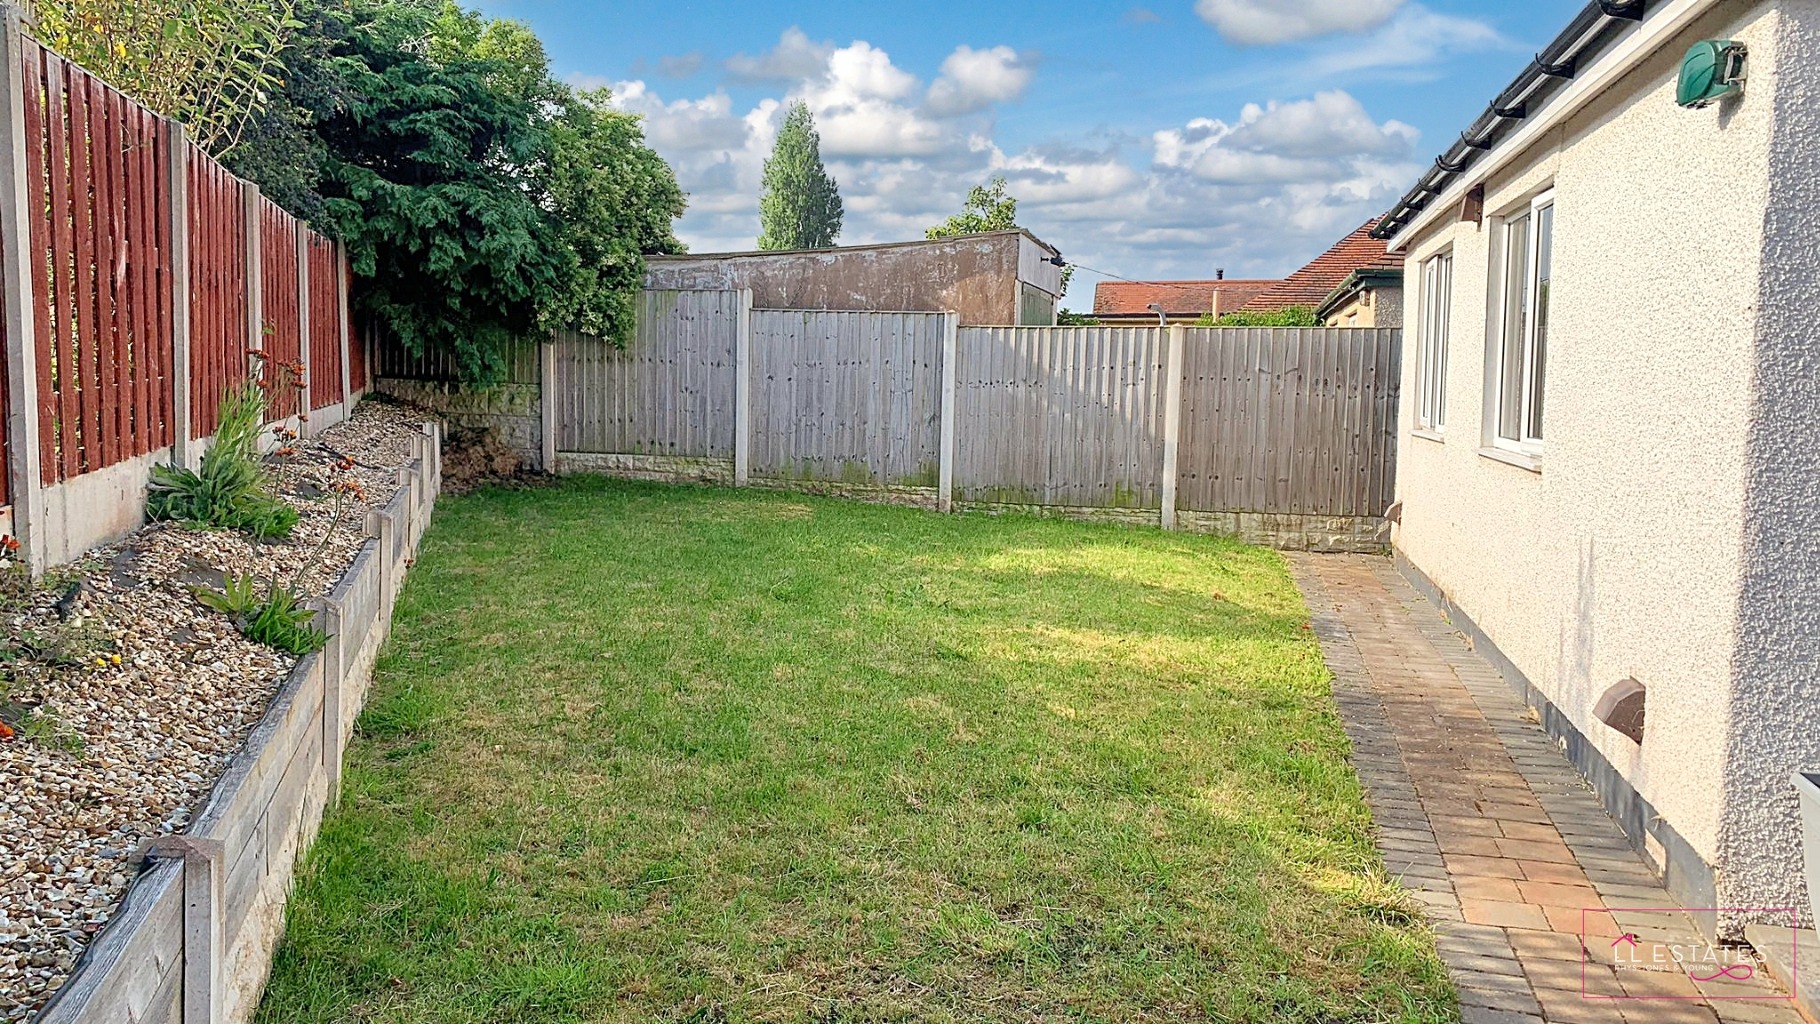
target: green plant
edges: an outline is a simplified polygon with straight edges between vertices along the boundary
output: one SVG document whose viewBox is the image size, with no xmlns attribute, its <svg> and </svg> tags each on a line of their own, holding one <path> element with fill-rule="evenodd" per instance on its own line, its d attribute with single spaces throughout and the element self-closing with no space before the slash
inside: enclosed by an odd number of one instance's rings
<svg viewBox="0 0 1820 1024">
<path fill-rule="evenodd" d="M 1320 327 L 1311 306 L 1292 306 L 1272 311 L 1236 311 L 1216 317 L 1209 315 L 1202 316 L 1194 326 L 1207 327 Z"/>
<path fill-rule="evenodd" d="M 293 0 L 58 0 L 36 5 L 34 33 L 49 46 L 118 87 L 155 111 L 183 122 L 193 140 L 218 157 L 232 150 L 280 82 L 281 55 L 294 28 Z"/>
<path fill-rule="evenodd" d="M 761 233 L 756 246 L 762 250 L 788 250 L 833 248 L 841 229 L 844 211 L 836 182 L 828 173 L 820 156 L 820 138 L 807 105 L 799 101 L 791 106 L 775 142 L 773 152 L 763 167 L 763 194 L 760 200 Z"/>
<path fill-rule="evenodd" d="M 961 214 L 952 216 L 942 223 L 927 230 L 925 236 L 931 240 L 964 235 L 1016 229 L 1017 199 L 1008 193 L 1008 180 L 1001 176 L 993 179 L 989 186 L 975 186 L 969 191 Z"/>
<path fill-rule="evenodd" d="M 272 582 L 262 593 L 257 579 L 250 574 L 227 576 L 222 591 L 199 586 L 193 592 L 201 603 L 232 618 L 242 633 L 251 639 L 297 656 L 302 656 L 323 649 L 329 636 L 313 625 L 316 612 L 300 606 L 302 598 L 291 589 Z"/>
<path fill-rule="evenodd" d="M 215 441 L 204 455 L 198 472 L 175 464 L 153 466 L 147 502 L 147 518 L 154 520 L 176 520 L 209 528 L 242 530 L 260 541 L 287 538 L 298 521 L 298 512 L 271 493 L 259 461 L 258 443 L 265 414 L 264 394 L 257 385 L 250 383 L 229 391 L 224 397 Z"/>
<path fill-rule="evenodd" d="M 518 339 L 554 326 L 625 342 L 631 337 L 645 254 L 682 251 L 670 228 L 686 201 L 668 165 L 646 144 L 638 119 L 554 78 L 542 44 L 527 26 L 435 0 L 297 0 L 300 29 L 289 39 L 281 83 L 230 164 L 290 210 L 346 242 L 355 280 L 352 297 L 358 312 L 391 342 L 415 353 L 431 351 L 452 356 L 468 380 L 496 381 Z"/>
</svg>

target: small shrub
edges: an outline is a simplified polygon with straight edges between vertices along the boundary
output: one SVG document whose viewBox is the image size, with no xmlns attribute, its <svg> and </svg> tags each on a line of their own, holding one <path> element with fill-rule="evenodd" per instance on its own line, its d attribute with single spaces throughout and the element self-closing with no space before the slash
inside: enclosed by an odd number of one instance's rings
<svg viewBox="0 0 1820 1024">
<path fill-rule="evenodd" d="M 228 576 L 221 591 L 198 587 L 193 593 L 203 604 L 232 618 L 242 633 L 253 640 L 300 657 L 322 649 L 328 641 L 328 635 L 313 625 L 315 612 L 300 606 L 301 597 L 291 590 L 274 582 L 262 593 L 255 578 L 250 575 Z"/>
<path fill-rule="evenodd" d="M 1234 311 L 1215 318 L 1210 315 L 1204 316 L 1195 323 L 1197 327 L 1250 327 L 1254 328 L 1275 327 L 1296 328 L 1321 326 L 1316 317 L 1314 308 L 1307 306 L 1292 306 L 1272 311 Z"/>
<path fill-rule="evenodd" d="M 147 505 L 148 519 L 177 520 L 206 528 L 242 530 L 260 541 L 287 538 L 299 519 L 297 512 L 271 492 L 259 459 L 259 441 L 265 410 L 263 391 L 250 383 L 229 392 L 224 398 L 215 442 L 204 455 L 198 472 L 173 464 L 153 467 Z"/>
</svg>

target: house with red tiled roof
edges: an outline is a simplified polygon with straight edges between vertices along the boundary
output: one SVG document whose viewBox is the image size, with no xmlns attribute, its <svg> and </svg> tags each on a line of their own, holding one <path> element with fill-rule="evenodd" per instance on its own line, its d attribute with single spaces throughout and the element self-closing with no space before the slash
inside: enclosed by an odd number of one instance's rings
<svg viewBox="0 0 1820 1024">
<path fill-rule="evenodd" d="M 1103 324 L 1148 325 L 1158 323 L 1158 312 L 1151 305 L 1160 306 L 1169 323 L 1191 323 L 1209 315 L 1215 316 L 1241 308 L 1253 298 L 1281 282 L 1274 280 L 1245 280 L 1217 278 L 1210 280 L 1170 281 L 1103 281 L 1096 285 L 1093 316 Z"/>
<path fill-rule="evenodd" d="M 1328 326 L 1401 328 L 1402 324 L 1401 281 L 1400 277 L 1401 255 L 1388 253 L 1386 242 L 1371 235 L 1379 219 L 1373 218 L 1303 267 L 1247 301 L 1239 312 L 1272 313 L 1297 306 L 1330 313 L 1317 321 Z M 1331 307 L 1329 298 L 1339 298 Z"/>
<path fill-rule="evenodd" d="M 1403 322 L 1402 299 L 1404 272 L 1402 254 L 1389 253 L 1371 264 L 1353 271 L 1315 310 L 1317 322 L 1328 327 L 1367 328 L 1400 326 Z"/>
</svg>

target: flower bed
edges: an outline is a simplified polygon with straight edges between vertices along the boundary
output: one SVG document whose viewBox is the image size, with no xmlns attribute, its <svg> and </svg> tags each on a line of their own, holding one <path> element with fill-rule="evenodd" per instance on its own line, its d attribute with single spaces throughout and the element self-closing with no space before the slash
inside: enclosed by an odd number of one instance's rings
<svg viewBox="0 0 1820 1024">
<path fill-rule="evenodd" d="M 0 630 L 8 647 L 0 695 L 0 1022 L 26 1020 L 68 979 L 83 951 L 117 911 L 152 839 L 186 831 L 193 810 L 209 793 L 300 659 L 247 639 L 227 617 L 196 600 L 196 587 L 219 587 L 229 573 L 281 580 L 305 595 L 327 595 L 365 544 L 365 512 L 387 506 L 422 434 L 420 422 L 396 407 L 369 402 L 318 438 L 292 442 L 295 452 L 270 466 L 280 494 L 301 516 L 288 543 L 254 545 L 238 533 L 201 531 L 178 523 L 154 523 L 125 540 L 51 573 L 35 588 L 11 570 L 0 594 Z M 351 479 L 358 487 L 332 490 Z"/>
</svg>

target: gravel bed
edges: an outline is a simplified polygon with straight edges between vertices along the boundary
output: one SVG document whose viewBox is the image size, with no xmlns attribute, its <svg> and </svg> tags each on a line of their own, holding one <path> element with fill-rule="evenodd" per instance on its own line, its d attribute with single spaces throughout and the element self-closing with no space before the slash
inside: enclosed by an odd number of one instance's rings
<svg viewBox="0 0 1820 1024">
<path fill-rule="evenodd" d="M 365 513 L 390 501 L 422 419 L 398 407 L 370 401 L 319 438 L 292 442 L 296 454 L 268 461 L 281 490 L 302 514 L 291 542 L 254 547 L 240 534 L 203 532 L 172 523 L 151 524 L 118 544 L 93 551 L 78 564 L 46 574 L 46 586 L 27 588 L 14 573 L 0 599 L 0 636 L 9 664 L 0 666 L 0 718 L 19 724 L 18 735 L 0 738 L 0 1023 L 24 1022 L 66 980 L 78 956 L 118 906 L 151 838 L 182 830 L 244 739 L 297 659 L 244 638 L 227 617 L 198 603 L 191 588 L 220 585 L 225 570 L 289 583 L 301 575 L 300 592 L 319 596 L 333 587 L 363 542 Z M 342 498 L 339 516 L 331 482 L 355 478 L 364 492 Z M 14 659 L 28 647 L 38 652 L 30 663 Z M 354 461 L 352 470 L 338 468 L 342 456 Z"/>
</svg>

